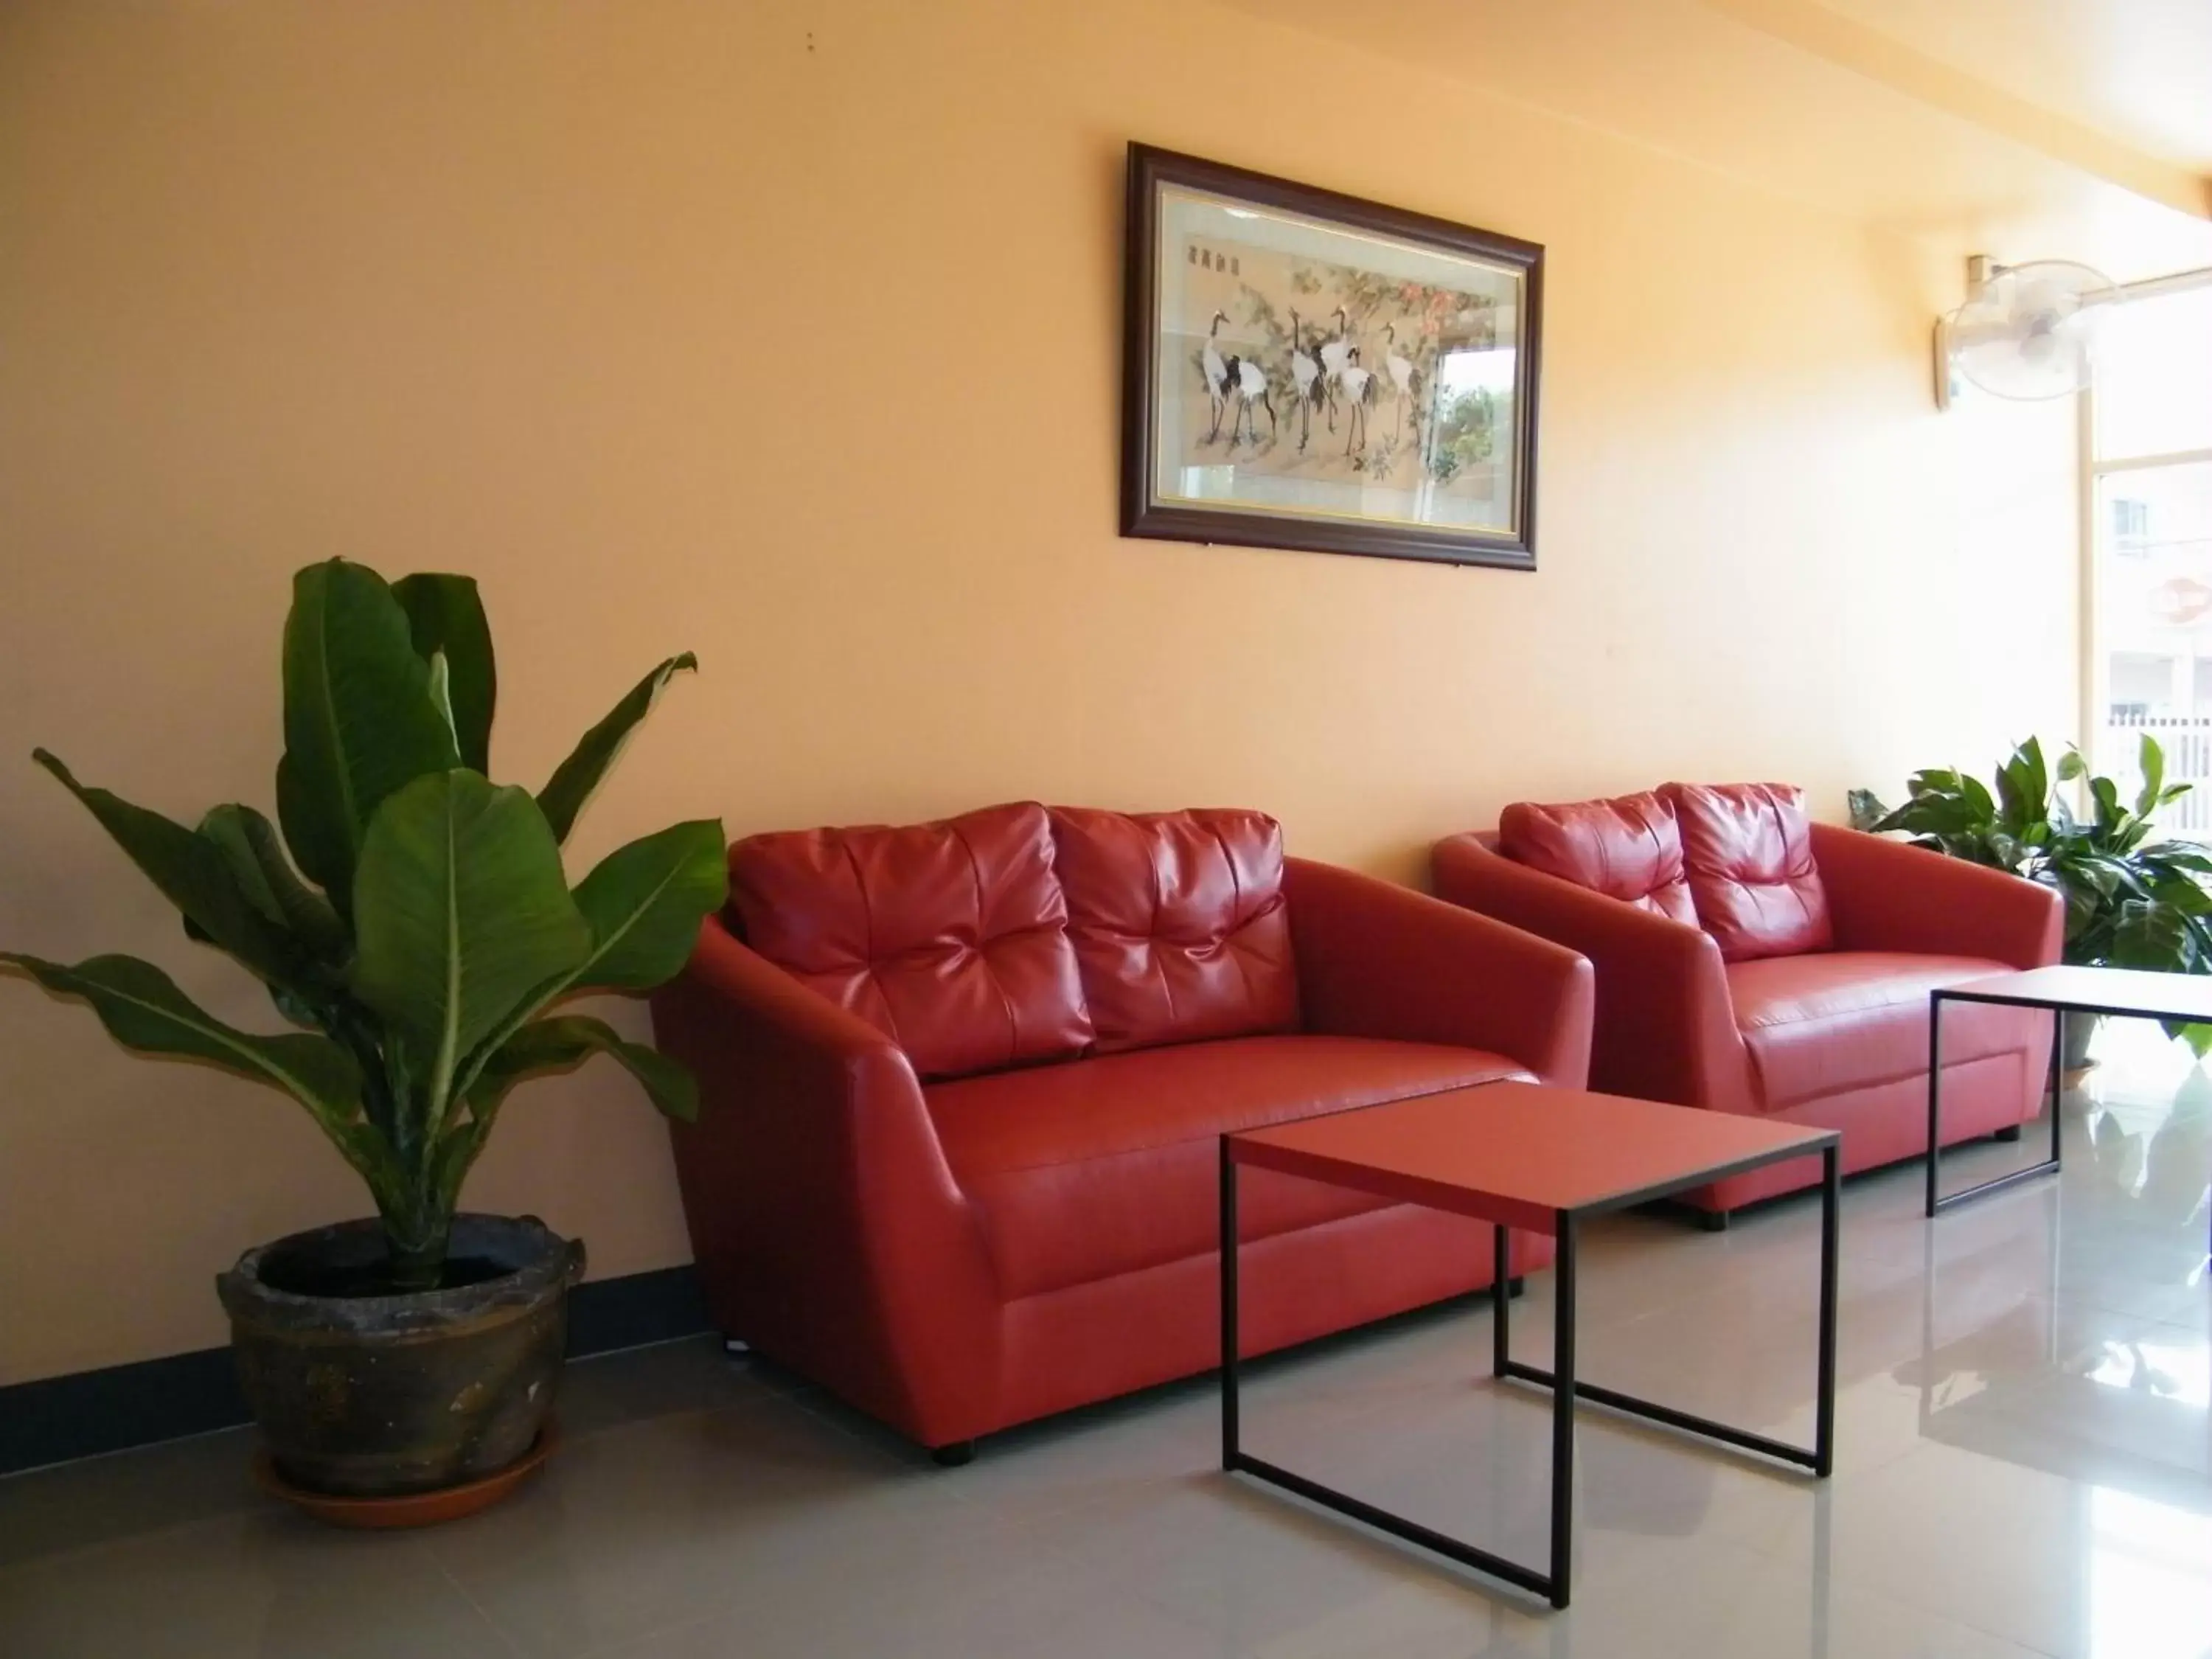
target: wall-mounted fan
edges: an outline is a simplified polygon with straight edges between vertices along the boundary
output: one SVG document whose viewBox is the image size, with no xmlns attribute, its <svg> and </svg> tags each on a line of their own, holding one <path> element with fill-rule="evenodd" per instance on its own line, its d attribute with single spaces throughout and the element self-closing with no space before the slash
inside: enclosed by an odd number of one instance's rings
<svg viewBox="0 0 2212 1659">
<path fill-rule="evenodd" d="M 1997 398 L 2039 401 L 2073 393 L 2089 383 L 2092 337 L 2098 308 L 2117 297 L 2111 280 L 2088 265 L 2053 259 L 2008 267 L 1977 255 L 1968 262 L 1969 296 L 1958 308 L 1939 319 L 1936 330 L 1936 386 L 1938 407 L 1948 408 L 1961 380 Z"/>
</svg>

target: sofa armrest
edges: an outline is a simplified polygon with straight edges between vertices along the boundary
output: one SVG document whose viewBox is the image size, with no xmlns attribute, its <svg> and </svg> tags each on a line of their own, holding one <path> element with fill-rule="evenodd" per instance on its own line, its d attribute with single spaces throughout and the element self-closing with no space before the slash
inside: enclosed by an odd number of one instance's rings
<svg viewBox="0 0 2212 1659">
<path fill-rule="evenodd" d="M 1431 849 L 1432 878 L 1439 897 L 1566 946 L 1589 958 L 1595 969 L 1596 993 L 1591 1085 L 1601 1090 L 1676 1103 L 1746 1111 L 1753 1109 L 1747 1055 L 1736 1029 L 1722 959 L 1714 941 L 1701 930 L 1517 864 L 1469 834 L 1446 838 Z"/>
<path fill-rule="evenodd" d="M 1319 1032 L 1475 1048 L 1505 1055 L 1551 1084 L 1578 1087 L 1587 1082 L 1593 1000 L 1591 966 L 1571 951 L 1397 885 L 1345 869 L 1296 859 L 1286 860 L 1285 884 L 1307 1028 Z"/>
<path fill-rule="evenodd" d="M 1837 948 L 1988 957 L 2022 969 L 2057 963 L 2063 943 L 2064 910 L 2058 893 L 2027 879 L 1883 837 L 1831 825 L 1812 825 L 1813 849 L 1828 902 Z"/>
<path fill-rule="evenodd" d="M 968 1436 L 944 1429 L 945 1402 L 989 1395 L 997 1366 L 997 1292 L 980 1229 L 947 1164 L 908 1059 L 889 1038 L 757 955 L 710 917 L 684 974 L 653 995 L 657 1041 L 695 1073 L 702 1095 L 697 1123 L 671 1125 L 677 1166 L 696 1257 L 713 1316 L 720 1327 L 799 1369 L 929 1444 Z"/>
</svg>

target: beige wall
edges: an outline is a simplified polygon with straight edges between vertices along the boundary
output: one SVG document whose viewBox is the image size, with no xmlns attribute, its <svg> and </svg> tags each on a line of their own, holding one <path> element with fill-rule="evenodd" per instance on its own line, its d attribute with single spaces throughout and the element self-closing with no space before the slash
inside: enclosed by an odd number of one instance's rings
<svg viewBox="0 0 2212 1659">
<path fill-rule="evenodd" d="M 1133 807 L 1249 802 L 1279 812 L 1296 850 L 1414 878 L 1426 843 L 1519 796 L 1579 796 L 1678 776 L 1796 778 L 1835 817 L 1844 787 L 2071 723 L 2073 489 L 2063 410 L 1937 416 L 1928 397 L 1927 324 L 1957 283 L 1948 260 L 1596 131 L 1233 12 L 1186 3 L 43 3 L 0 10 L 0 942 L 52 955 L 144 951 L 232 1018 L 258 1019 L 258 998 L 206 955 L 24 756 L 43 741 L 90 777 L 182 816 L 222 798 L 268 802 L 277 741 L 275 646 L 291 568 L 329 554 L 480 576 L 504 653 L 496 769 L 532 784 L 647 662 L 694 647 L 704 672 L 675 690 L 579 833 L 580 858 L 673 817 L 720 812 L 732 830 L 930 814 L 1025 795 Z M 1115 536 L 1121 153 L 1133 136 L 1533 238 L 1549 246 L 1539 574 L 1120 540 Z M 0 985 L 0 1383 L 222 1340 L 210 1276 L 249 1243 L 366 1206 L 296 1109 L 228 1079 L 120 1055 L 83 1012 Z M 466 1196 L 585 1235 L 605 1274 L 680 1261 L 686 1248 L 660 1127 L 617 1078 L 587 1072 L 517 1103 Z"/>
</svg>

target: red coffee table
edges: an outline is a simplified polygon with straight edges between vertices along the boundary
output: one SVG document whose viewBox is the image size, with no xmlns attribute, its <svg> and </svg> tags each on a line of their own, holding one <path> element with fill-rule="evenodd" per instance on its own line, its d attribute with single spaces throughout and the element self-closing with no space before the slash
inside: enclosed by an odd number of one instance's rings
<svg viewBox="0 0 2212 1659">
<path fill-rule="evenodd" d="M 1568 1606 L 1572 1509 L 1573 1402 L 1577 1397 L 1829 1475 L 1833 1457 L 1839 1209 L 1838 1134 L 1736 1115 L 1510 1081 L 1471 1087 L 1222 1136 L 1220 1168 L 1223 1463 L 1384 1531 Z M 1540 1571 L 1411 1521 L 1242 1451 L 1239 1442 L 1237 1172 L 1241 1166 L 1272 1170 L 1486 1220 L 1493 1224 L 1493 1375 L 1549 1387 L 1553 1393 L 1549 1571 Z M 1578 1379 L 1575 1360 L 1577 1235 L 1582 1220 L 1772 1163 L 1818 1153 L 1823 1160 L 1815 1447 L 1810 1450 Z M 1508 1227 L 1553 1235 L 1556 1240 L 1554 1368 L 1548 1371 L 1509 1357 Z"/>
</svg>

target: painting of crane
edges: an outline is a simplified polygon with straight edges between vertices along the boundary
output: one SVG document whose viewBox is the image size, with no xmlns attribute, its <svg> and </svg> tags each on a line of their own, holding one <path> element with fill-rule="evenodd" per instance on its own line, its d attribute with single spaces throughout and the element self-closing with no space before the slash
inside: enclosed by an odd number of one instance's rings
<svg viewBox="0 0 2212 1659">
<path fill-rule="evenodd" d="M 1497 301 L 1493 296 L 1410 282 L 1388 282 L 1362 270 L 1308 259 L 1269 258 L 1266 250 L 1193 244 L 1183 264 L 1193 273 L 1185 289 L 1205 311 L 1203 331 L 1190 358 L 1194 392 L 1205 396 L 1205 421 L 1191 428 L 1185 453 L 1193 463 L 1217 464 L 1231 454 L 1254 474 L 1453 489 L 1470 496 L 1489 477 L 1459 452 L 1438 471 L 1434 450 L 1422 446 L 1419 388 L 1435 380 L 1439 361 L 1495 346 Z M 1376 435 L 1370 416 L 1388 401 L 1388 435 Z M 1316 423 L 1341 441 L 1324 450 L 1310 445 Z M 1335 301 L 1310 325 L 1304 305 Z M 1289 432 L 1279 422 L 1278 407 L 1296 416 Z"/>
<path fill-rule="evenodd" d="M 1300 417 L 1299 453 L 1304 453 L 1310 438 L 1311 414 L 1314 404 L 1326 398 L 1322 360 L 1304 349 L 1302 321 L 1294 307 L 1289 313 L 1291 324 L 1291 366 L 1294 397 Z"/>
<path fill-rule="evenodd" d="M 1134 427 L 1125 466 L 1124 522 L 1189 539 L 1237 540 L 1523 565 L 1530 562 L 1540 247 L 1141 147 L 1132 150 L 1129 396 Z"/>
<path fill-rule="evenodd" d="M 1394 441 L 1401 440 L 1407 408 L 1413 398 L 1417 373 L 1414 364 L 1397 349 L 1395 342 L 1395 322 L 1385 325 L 1385 365 L 1395 397 L 1398 422 L 1394 431 Z"/>
</svg>

